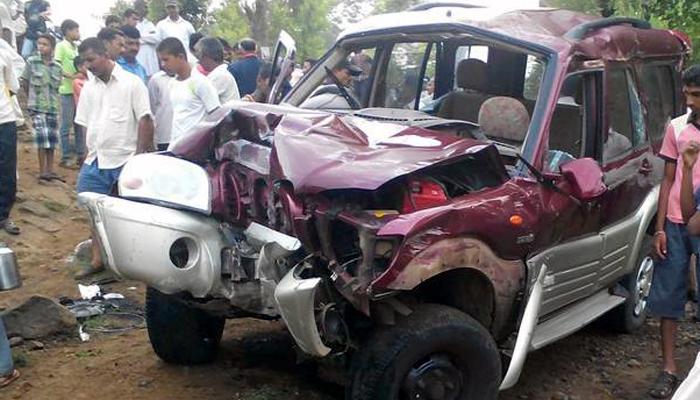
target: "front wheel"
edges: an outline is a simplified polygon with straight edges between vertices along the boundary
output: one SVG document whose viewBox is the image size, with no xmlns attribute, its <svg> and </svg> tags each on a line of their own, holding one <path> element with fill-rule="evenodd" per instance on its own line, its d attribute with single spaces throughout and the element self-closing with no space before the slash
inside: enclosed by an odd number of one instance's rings
<svg viewBox="0 0 700 400">
<path fill-rule="evenodd" d="M 164 361 L 168 363 L 188 365 L 208 363 L 215 359 L 225 324 L 225 318 L 213 316 L 200 309 L 190 307 L 182 301 L 171 295 L 164 294 L 148 286 L 146 294 L 146 319 L 149 338 L 154 352 Z"/>
<path fill-rule="evenodd" d="M 414 399 L 437 400 L 487 400 L 496 398 L 501 377 L 501 366 L 499 353 L 495 343 L 488 331 L 470 316 L 454 308 L 435 304 L 424 304 L 417 307 L 412 314 L 398 321 L 395 326 L 381 328 L 365 342 L 353 357 L 350 369 L 350 378 L 346 391 L 346 400 L 403 400 Z"/>
</svg>

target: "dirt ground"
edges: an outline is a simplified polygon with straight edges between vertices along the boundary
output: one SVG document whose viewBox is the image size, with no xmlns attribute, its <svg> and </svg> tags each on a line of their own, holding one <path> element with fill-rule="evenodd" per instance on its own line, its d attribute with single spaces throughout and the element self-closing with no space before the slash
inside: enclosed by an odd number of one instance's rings
<svg viewBox="0 0 700 400">
<path fill-rule="evenodd" d="M 93 335 L 89 342 L 80 342 L 77 331 L 72 336 L 44 340 L 44 350 L 30 350 L 28 343 L 12 349 L 23 375 L 19 382 L 0 392 L 0 399 L 60 400 L 65 399 L 232 399 L 261 400 L 274 399 L 337 400 L 343 398 L 343 388 L 327 379 L 318 378 L 325 369 L 308 363 L 300 364 L 281 323 L 250 320 L 228 321 L 218 360 L 212 365 L 196 367 L 179 367 L 163 364 L 151 350 L 146 329 L 138 329 L 111 335 Z M 505 400 L 534 399 L 644 399 L 648 382 L 654 378 L 659 359 L 656 345 L 658 325 L 650 320 L 636 335 L 614 336 L 600 327 L 594 326 L 530 355 L 519 384 L 499 397 Z M 76 207 L 73 189 L 77 171 L 59 170 L 66 178 L 67 184 L 38 184 L 35 152 L 25 133 L 20 139 L 19 200 L 13 215 L 24 232 L 15 238 L 0 232 L 0 241 L 6 242 L 16 251 L 23 278 L 23 287 L 14 291 L 0 293 L 0 307 L 11 307 L 35 293 L 57 299 L 63 296 L 79 298 L 77 286 L 65 261 L 76 245 L 88 237 L 85 213 Z M 689 369 L 700 346 L 700 331 L 696 323 L 686 322 L 682 326 L 678 348 L 684 373 Z M 143 304 L 144 286 L 134 282 L 118 282 L 105 287 L 105 291 L 117 292 L 138 303 Z"/>
</svg>

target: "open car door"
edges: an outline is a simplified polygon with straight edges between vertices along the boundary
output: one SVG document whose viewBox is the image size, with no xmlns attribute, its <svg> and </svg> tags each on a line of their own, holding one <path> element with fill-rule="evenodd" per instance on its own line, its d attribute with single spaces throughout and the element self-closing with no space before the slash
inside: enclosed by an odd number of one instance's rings
<svg viewBox="0 0 700 400">
<path fill-rule="evenodd" d="M 289 78 L 294 69 L 296 54 L 296 45 L 294 39 L 283 29 L 280 33 L 273 55 L 272 64 L 272 71 L 269 84 L 271 89 L 267 102 L 271 104 L 275 104 L 279 103 L 289 87 Z"/>
</svg>

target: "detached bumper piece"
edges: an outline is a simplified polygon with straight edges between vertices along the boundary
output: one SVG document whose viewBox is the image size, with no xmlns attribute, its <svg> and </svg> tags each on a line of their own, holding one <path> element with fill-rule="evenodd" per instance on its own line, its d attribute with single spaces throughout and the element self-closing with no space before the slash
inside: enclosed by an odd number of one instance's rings
<svg viewBox="0 0 700 400">
<path fill-rule="evenodd" d="M 80 203 L 88 208 L 93 226 L 99 237 L 106 259 L 107 266 L 120 276 L 144 282 L 164 293 L 169 294 L 186 291 L 196 297 L 203 297 L 210 293 L 221 273 L 221 252 L 224 245 L 216 220 L 193 213 L 123 199 L 94 193 L 80 193 L 79 198 Z"/>
<path fill-rule="evenodd" d="M 275 299 L 279 312 L 298 346 L 307 354 L 318 357 L 324 357 L 330 353 L 331 349 L 324 344 L 317 326 L 315 316 L 315 299 L 316 293 L 321 283 L 321 278 L 316 277 L 310 278 L 302 278 L 302 273 L 306 267 L 303 263 L 290 270 L 277 286 L 275 292 Z"/>
</svg>

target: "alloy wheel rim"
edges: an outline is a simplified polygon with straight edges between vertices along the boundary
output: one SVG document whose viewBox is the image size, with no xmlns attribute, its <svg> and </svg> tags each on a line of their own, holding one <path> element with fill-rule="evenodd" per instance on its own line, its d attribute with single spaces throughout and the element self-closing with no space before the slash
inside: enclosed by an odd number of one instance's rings
<svg viewBox="0 0 700 400">
<path fill-rule="evenodd" d="M 654 262 L 650 256 L 646 256 L 641 263 L 637 273 L 634 292 L 635 297 L 634 310 L 634 316 L 638 317 L 642 315 L 646 309 L 647 305 L 647 300 L 650 292 L 653 274 Z"/>
</svg>

